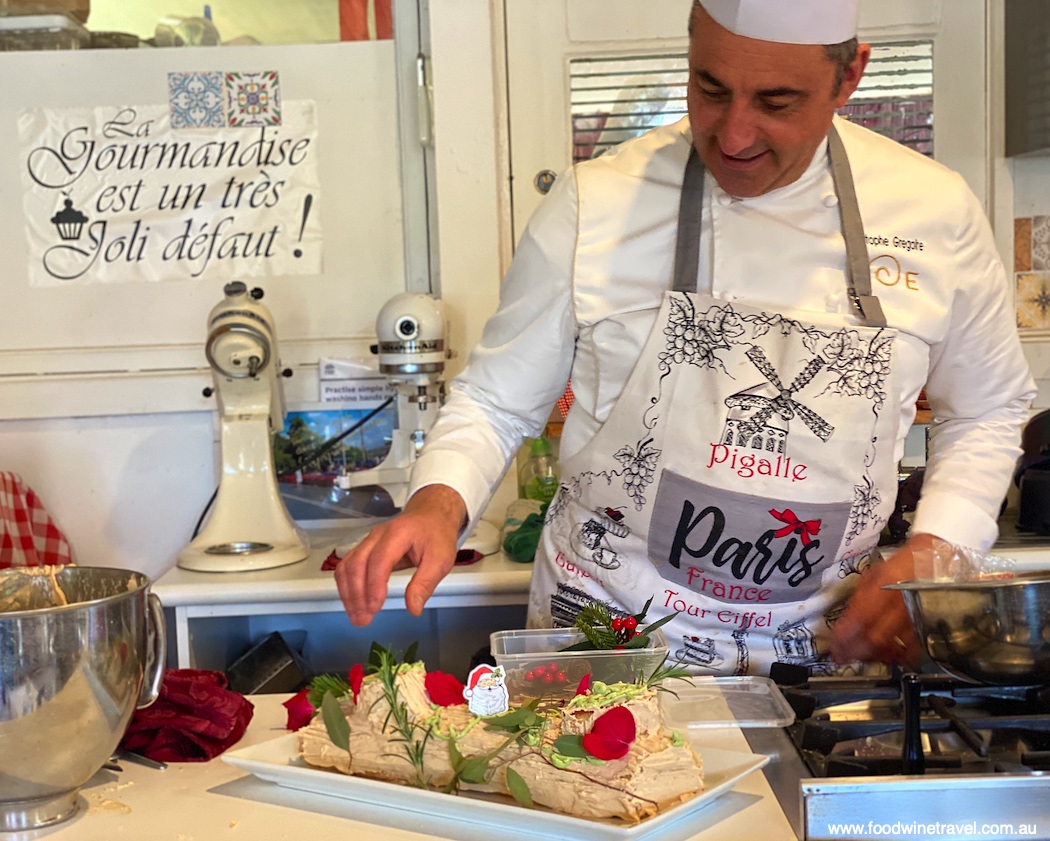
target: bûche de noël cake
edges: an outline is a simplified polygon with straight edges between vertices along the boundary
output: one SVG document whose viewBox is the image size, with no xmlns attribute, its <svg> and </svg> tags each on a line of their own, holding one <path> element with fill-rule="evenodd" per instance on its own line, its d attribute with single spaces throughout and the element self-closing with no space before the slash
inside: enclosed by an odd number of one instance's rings
<svg viewBox="0 0 1050 841">
<path fill-rule="evenodd" d="M 642 683 L 583 686 L 575 697 L 545 704 L 541 698 L 498 715 L 476 716 L 465 703 L 436 704 L 428 692 L 429 675 L 421 662 L 398 664 L 389 661 L 361 680 L 359 689 L 329 702 L 328 715 L 319 714 L 298 732 L 299 754 L 309 765 L 369 778 L 442 790 L 498 793 L 514 797 L 517 801 L 588 819 L 616 818 L 635 823 L 695 796 L 704 789 L 702 761 L 689 742 L 664 725 L 655 687 Z M 345 749 L 332 740 L 331 715 L 344 716 L 350 734 L 339 725 L 334 729 L 347 744 Z"/>
</svg>

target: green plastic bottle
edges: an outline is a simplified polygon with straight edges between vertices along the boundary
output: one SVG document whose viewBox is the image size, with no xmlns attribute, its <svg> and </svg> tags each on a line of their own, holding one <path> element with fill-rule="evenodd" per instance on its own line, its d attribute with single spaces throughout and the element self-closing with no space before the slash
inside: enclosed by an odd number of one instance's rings
<svg viewBox="0 0 1050 841">
<path fill-rule="evenodd" d="M 531 441 L 529 458 L 522 465 L 519 475 L 519 492 L 523 498 L 537 500 L 543 503 L 548 503 L 554 498 L 559 486 L 559 472 L 557 458 L 553 455 L 549 439 L 542 437 Z"/>
</svg>

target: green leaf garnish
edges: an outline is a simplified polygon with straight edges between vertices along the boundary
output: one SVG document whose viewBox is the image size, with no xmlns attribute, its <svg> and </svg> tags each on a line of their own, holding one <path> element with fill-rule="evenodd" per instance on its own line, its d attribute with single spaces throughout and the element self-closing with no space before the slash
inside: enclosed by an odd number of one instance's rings
<svg viewBox="0 0 1050 841">
<path fill-rule="evenodd" d="M 584 748 L 582 742 L 582 736 L 578 735 L 563 735 L 553 741 L 553 748 L 555 752 L 564 756 L 575 758 L 585 758 L 589 755 Z"/>
<path fill-rule="evenodd" d="M 520 774 L 512 768 L 508 767 L 506 772 L 507 786 L 509 791 L 512 796 L 519 804 L 529 808 L 533 808 L 533 803 L 530 790 L 527 784 Z"/>
<path fill-rule="evenodd" d="M 634 615 L 634 617 L 640 625 L 644 620 L 650 607 L 654 597 L 650 596 L 640 613 Z"/>
<path fill-rule="evenodd" d="M 418 648 L 418 641 L 415 641 L 410 644 L 405 653 L 403 660 L 404 663 L 412 663 L 416 661 Z"/>
<path fill-rule="evenodd" d="M 523 724 L 530 715 L 535 716 L 534 712 L 527 707 L 519 707 L 519 708 L 503 714 L 489 718 L 484 718 L 485 727 L 503 729 L 517 729 Z"/>
<path fill-rule="evenodd" d="M 654 631 L 670 621 L 677 616 L 677 611 L 676 613 L 672 613 L 649 625 L 644 628 L 640 629 L 643 635 L 649 635 Z"/>
<path fill-rule="evenodd" d="M 350 726 L 335 696 L 328 692 L 323 696 L 321 708 L 323 718 L 329 738 L 336 746 L 349 751 Z"/>
<path fill-rule="evenodd" d="M 464 764 L 459 777 L 466 782 L 477 784 L 481 784 L 485 783 L 491 759 L 487 756 L 467 760 Z"/>
</svg>

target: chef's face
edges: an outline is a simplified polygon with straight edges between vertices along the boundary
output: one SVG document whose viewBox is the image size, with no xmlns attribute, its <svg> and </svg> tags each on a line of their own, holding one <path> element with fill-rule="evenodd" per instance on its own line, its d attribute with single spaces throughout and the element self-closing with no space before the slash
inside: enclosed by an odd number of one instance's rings
<svg viewBox="0 0 1050 841">
<path fill-rule="evenodd" d="M 716 23 L 698 3 L 692 12 L 689 63 L 688 108 L 696 151 L 723 191 L 738 197 L 754 197 L 794 182 L 805 170 L 828 131 L 836 108 L 843 106 L 858 85 L 871 50 L 863 44 L 836 89 L 836 66 L 821 45 L 783 44 L 737 36 Z"/>
</svg>

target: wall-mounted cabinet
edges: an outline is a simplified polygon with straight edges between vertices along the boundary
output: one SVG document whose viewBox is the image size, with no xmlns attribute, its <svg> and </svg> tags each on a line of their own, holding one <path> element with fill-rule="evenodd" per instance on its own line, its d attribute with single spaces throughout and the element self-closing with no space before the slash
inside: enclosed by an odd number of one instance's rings
<svg viewBox="0 0 1050 841">
<path fill-rule="evenodd" d="M 1006 0 L 1005 11 L 1006 139 L 1006 156 L 1033 154 L 1050 155 L 1050 6 L 1043 0 Z"/>
</svg>

